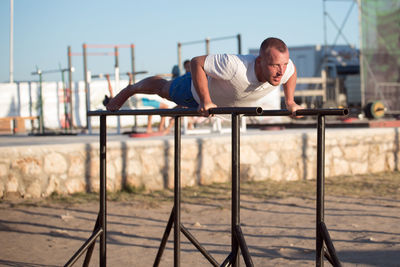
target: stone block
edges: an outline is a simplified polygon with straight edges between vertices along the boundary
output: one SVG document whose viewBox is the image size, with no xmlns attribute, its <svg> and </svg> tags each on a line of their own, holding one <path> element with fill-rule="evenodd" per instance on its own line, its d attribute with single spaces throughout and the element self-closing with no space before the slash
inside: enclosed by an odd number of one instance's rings
<svg viewBox="0 0 400 267">
<path fill-rule="evenodd" d="M 55 152 L 53 152 L 46 155 L 45 154 L 44 161 L 44 172 L 48 174 L 58 174 L 65 173 L 67 170 L 67 161 L 62 154 Z"/>
<path fill-rule="evenodd" d="M 42 166 L 43 168 L 42 162 L 40 158 L 32 157 L 23 157 L 21 158 L 16 160 L 12 165 L 12 169 L 16 169 L 20 170 L 22 175 L 27 176 L 36 176 L 42 173 Z"/>
</svg>

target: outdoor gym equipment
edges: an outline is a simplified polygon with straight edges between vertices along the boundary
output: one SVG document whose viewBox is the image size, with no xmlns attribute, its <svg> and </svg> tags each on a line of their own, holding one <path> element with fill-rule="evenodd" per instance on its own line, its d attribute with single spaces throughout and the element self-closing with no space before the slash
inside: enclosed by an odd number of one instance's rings
<svg viewBox="0 0 400 267">
<path fill-rule="evenodd" d="M 43 90 L 42 86 L 43 80 L 43 74 L 57 73 L 61 73 L 62 78 L 62 82 L 64 101 L 64 130 L 66 131 L 72 127 L 72 108 L 69 113 L 68 110 L 67 103 L 71 103 L 71 87 L 66 89 L 64 75 L 65 72 L 72 73 L 75 69 L 71 67 L 63 69 L 60 67 L 59 69 L 49 70 L 44 71 L 37 68 L 36 71 L 31 73 L 31 75 L 39 75 L 39 94 L 38 98 L 39 118 L 39 128 L 40 134 L 45 134 L 44 116 L 43 105 Z"/>
<path fill-rule="evenodd" d="M 385 115 L 385 111 L 386 109 L 384 105 L 381 101 L 375 101 L 367 104 L 364 108 L 364 112 L 366 117 L 370 119 L 377 119 L 381 118 Z"/>
<path fill-rule="evenodd" d="M 225 260 L 220 265 L 209 253 L 181 223 L 181 164 L 181 116 L 200 116 L 196 109 L 164 109 L 142 110 L 120 110 L 115 112 L 103 111 L 89 111 L 87 116 L 100 116 L 100 201 L 98 217 L 92 234 L 66 264 L 65 266 L 72 266 L 83 253 L 87 251 L 83 266 L 88 266 L 94 247 L 96 239 L 100 236 L 100 266 L 106 266 L 106 238 L 107 234 L 106 189 L 106 120 L 107 116 L 126 115 L 159 115 L 175 117 L 174 146 L 174 204 L 153 265 L 158 267 L 170 233 L 174 227 L 174 266 L 180 266 L 180 233 L 182 232 L 195 247 L 199 250 L 212 266 L 239 266 L 239 257 L 241 252 L 246 266 L 254 266 L 240 224 L 240 136 L 239 123 L 240 115 L 255 116 L 288 116 L 292 114 L 287 110 L 263 110 L 259 107 L 225 107 L 209 109 L 209 114 L 231 114 L 232 124 L 232 175 L 231 240 L 231 251 Z M 316 266 L 324 266 L 324 257 L 334 266 L 341 266 L 324 221 L 324 184 L 325 174 L 324 170 L 325 160 L 325 116 L 341 116 L 349 114 L 347 109 L 306 109 L 297 111 L 295 115 L 308 116 L 317 116 L 317 175 L 316 222 Z M 325 243 L 327 251 L 323 248 Z"/>
<path fill-rule="evenodd" d="M 119 48 L 130 48 L 131 56 L 131 73 L 133 73 L 133 79 L 135 82 L 135 76 L 136 74 L 135 67 L 134 44 L 85 44 L 85 42 L 82 46 L 82 53 L 76 53 L 71 52 L 71 48 L 68 46 L 68 63 L 71 67 L 71 56 L 82 56 L 83 58 L 84 77 L 85 85 L 86 107 L 86 111 L 90 111 L 90 84 L 89 86 L 91 76 L 88 67 L 88 56 L 114 56 L 115 58 L 114 72 L 115 78 L 115 88 L 119 88 Z M 90 52 L 86 51 L 90 48 L 113 49 L 115 50 L 112 52 Z M 86 116 L 86 127 L 91 134 L 91 122 L 89 116 Z M 70 85 L 72 82 L 72 76 L 69 77 Z"/>
<path fill-rule="evenodd" d="M 181 57 L 182 51 L 182 46 L 191 45 L 205 42 L 206 47 L 206 51 L 205 51 L 207 55 L 210 54 L 210 42 L 213 41 L 218 41 L 230 39 L 237 39 L 237 43 L 238 49 L 237 54 L 241 54 L 242 50 L 241 47 L 241 34 L 238 34 L 234 36 L 229 36 L 213 38 L 206 38 L 202 40 L 183 42 L 178 42 L 177 46 L 178 60 L 178 65 L 179 73 L 182 69 L 182 55 Z"/>
</svg>

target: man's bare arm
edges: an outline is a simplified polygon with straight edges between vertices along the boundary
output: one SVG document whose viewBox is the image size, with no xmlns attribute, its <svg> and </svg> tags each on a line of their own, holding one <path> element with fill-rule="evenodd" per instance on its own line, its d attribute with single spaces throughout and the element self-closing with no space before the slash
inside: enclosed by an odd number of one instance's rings
<svg viewBox="0 0 400 267">
<path fill-rule="evenodd" d="M 296 86 L 297 78 L 297 73 L 295 65 L 294 67 L 295 69 L 293 74 L 285 84 L 283 84 L 284 91 L 285 97 L 285 103 L 288 110 L 291 111 L 293 116 L 294 116 L 295 111 L 299 109 L 302 109 L 302 107 L 296 104 L 294 100 L 294 94 Z"/>
<path fill-rule="evenodd" d="M 199 107 L 199 112 L 204 116 L 209 116 L 208 109 L 216 106 L 211 100 L 209 91 L 208 84 L 207 76 L 204 70 L 204 63 L 207 56 L 201 56 L 191 59 L 191 70 L 192 80 L 196 91 L 198 95 L 200 100 Z"/>
</svg>

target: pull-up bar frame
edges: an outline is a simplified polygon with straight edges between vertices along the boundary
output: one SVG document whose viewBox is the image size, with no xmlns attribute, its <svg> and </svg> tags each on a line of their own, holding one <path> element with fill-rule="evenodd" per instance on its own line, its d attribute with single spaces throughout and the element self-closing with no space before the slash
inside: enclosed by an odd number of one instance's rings
<svg viewBox="0 0 400 267">
<path fill-rule="evenodd" d="M 180 267 L 180 233 L 182 232 L 195 247 L 199 250 L 212 266 L 239 266 L 239 257 L 241 252 L 246 266 L 254 266 L 240 224 L 240 125 L 239 121 L 240 115 L 255 116 L 287 116 L 292 114 L 287 110 L 263 110 L 259 107 L 231 107 L 227 108 L 214 108 L 209 110 L 209 114 L 231 114 L 232 118 L 232 171 L 231 252 L 220 265 L 183 225 L 180 220 L 181 188 L 180 168 L 181 158 L 181 116 L 200 116 L 196 109 L 164 109 L 142 110 L 122 110 L 114 112 L 104 111 L 88 111 L 87 116 L 100 116 L 100 205 L 98 215 L 92 235 L 88 239 L 64 266 L 72 266 L 86 250 L 86 255 L 83 266 L 88 266 L 94 247 L 96 239 L 100 236 L 100 267 L 106 266 L 106 237 L 107 233 L 106 226 L 106 148 L 106 117 L 122 115 L 156 115 L 171 116 L 175 118 L 174 149 L 174 204 L 153 265 L 158 267 L 170 233 L 174 225 L 174 267 Z M 316 225 L 316 267 L 324 266 L 324 255 L 334 267 L 341 266 L 324 221 L 324 197 L 325 131 L 325 116 L 341 116 L 349 114 L 347 109 L 306 109 L 295 112 L 300 116 L 317 116 L 317 182 Z M 325 243 L 327 251 L 323 248 Z"/>
<path fill-rule="evenodd" d="M 239 54 L 243 53 L 242 52 L 241 38 L 241 34 L 239 34 L 232 36 L 228 36 L 212 38 L 206 38 L 202 40 L 191 41 L 185 42 L 178 42 L 177 46 L 178 60 L 178 64 L 179 70 L 182 70 L 182 58 L 181 54 L 182 46 L 191 45 L 205 42 L 205 54 L 210 54 L 210 42 L 213 41 L 218 41 L 230 39 L 237 39 L 238 53 Z"/>
<path fill-rule="evenodd" d="M 141 73 L 136 72 L 135 67 L 135 44 L 90 44 L 84 43 L 82 46 L 82 52 L 72 52 L 70 46 L 68 46 L 67 57 L 68 55 L 68 67 L 72 69 L 72 56 L 83 56 L 83 67 L 85 86 L 85 104 L 87 113 L 90 109 L 90 87 L 89 85 L 90 81 L 90 77 L 88 69 L 87 56 L 114 56 L 115 60 L 115 67 L 114 65 L 116 89 L 119 87 L 119 48 L 130 48 L 131 60 L 131 72 L 133 76 L 133 83 L 136 79 L 136 75 Z M 114 49 L 114 52 L 90 52 L 86 51 L 90 48 L 93 49 L 101 48 L 108 49 Z M 89 116 L 86 116 L 86 127 L 91 134 L 91 122 Z M 71 90 L 72 88 L 72 74 L 70 71 L 69 76 L 69 84 Z M 71 104 L 71 112 L 72 110 L 72 102 Z M 118 134 L 120 128 L 118 126 Z M 118 118 L 118 125 L 120 124 Z"/>
</svg>

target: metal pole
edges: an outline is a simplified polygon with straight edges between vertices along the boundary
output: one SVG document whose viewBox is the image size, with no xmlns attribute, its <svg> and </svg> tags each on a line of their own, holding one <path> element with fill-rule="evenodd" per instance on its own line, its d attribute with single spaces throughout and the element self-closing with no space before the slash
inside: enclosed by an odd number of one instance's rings
<svg viewBox="0 0 400 267">
<path fill-rule="evenodd" d="M 40 70 L 38 70 L 39 76 L 39 98 L 40 116 L 39 123 L 40 133 L 43 134 L 44 134 L 44 128 L 45 130 L 44 121 L 43 102 L 43 96 L 42 79 L 42 74 Z"/>
<path fill-rule="evenodd" d="M 135 49 L 134 44 L 131 44 L 130 49 L 131 47 L 131 62 L 132 80 L 132 84 L 135 84 L 136 82 L 136 78 L 135 61 Z M 136 131 L 137 129 L 137 116 L 134 116 L 134 123 L 133 130 Z M 134 108 L 137 108 L 137 105 L 135 100 Z"/>
<path fill-rule="evenodd" d="M 106 224 L 106 116 L 100 116 L 100 209 L 99 213 L 100 215 L 100 227 L 103 231 L 100 236 L 100 267 L 106 267 L 106 239 L 107 235 Z"/>
<path fill-rule="evenodd" d="M 238 45 L 238 54 L 242 54 L 241 38 L 241 34 L 239 34 L 237 35 Z"/>
<path fill-rule="evenodd" d="M 72 94 L 72 57 L 71 46 L 68 46 L 68 64 L 69 74 L 68 78 L 69 92 L 69 127 L 71 130 L 73 123 L 73 113 Z"/>
<path fill-rule="evenodd" d="M 327 54 L 327 31 L 326 18 L 327 14 L 326 9 L 326 0 L 323 0 L 323 25 L 324 41 L 323 58 L 323 63 L 325 62 L 325 58 Z"/>
<path fill-rule="evenodd" d="M 361 0 L 357 0 L 358 4 L 358 12 L 359 14 L 358 18 L 359 34 L 359 40 L 360 54 L 359 58 L 360 72 L 360 77 L 361 85 L 360 83 L 361 95 L 361 110 L 365 105 L 365 91 L 366 93 L 365 86 L 365 78 L 364 68 L 365 68 L 364 64 L 366 59 L 363 54 L 364 50 L 363 42 L 362 17 L 362 2 Z"/>
<path fill-rule="evenodd" d="M 239 115 L 235 113 L 232 113 L 232 150 L 232 203 L 231 228 L 231 246 L 233 255 L 232 260 L 233 258 L 232 267 L 239 267 L 239 246 L 238 241 L 235 234 L 236 230 L 236 226 L 240 225 L 240 130 L 239 126 L 240 124 Z"/>
<path fill-rule="evenodd" d="M 316 266 L 321 267 L 324 267 L 323 236 L 321 232 L 321 224 L 324 220 L 324 181 L 325 175 L 324 171 L 325 159 L 325 116 L 321 115 L 318 115 L 317 120 L 317 180 L 317 184 L 316 223 Z"/>
<path fill-rule="evenodd" d="M 64 108 L 64 132 L 67 132 L 67 127 L 68 129 L 67 123 L 69 122 L 68 118 L 67 109 L 67 102 L 66 104 L 67 96 L 65 82 L 64 74 L 64 70 L 61 70 L 62 85 L 64 101 L 63 100 Z"/>
<path fill-rule="evenodd" d="M 10 54 L 9 59 L 9 82 L 12 83 L 14 82 L 14 77 L 13 79 L 14 74 L 13 59 L 13 8 L 13 0 L 10 0 L 10 45 L 9 50 Z"/>
<path fill-rule="evenodd" d="M 181 147 L 181 119 L 178 115 L 175 118 L 175 130 L 174 134 L 175 138 L 174 143 L 174 217 L 174 267 L 180 267 L 180 224 L 181 226 L 180 219 L 180 205 L 181 201 L 180 196 L 181 192 L 180 191 L 180 186 L 181 182 L 180 179 L 181 163 L 180 159 Z"/>
<path fill-rule="evenodd" d="M 89 111 L 90 109 L 90 96 L 89 83 L 88 79 L 89 79 L 87 63 L 87 44 L 83 44 L 83 59 L 84 75 L 85 85 L 86 107 L 86 111 Z M 90 134 L 91 132 L 91 120 L 87 115 L 86 118 L 86 127 L 89 131 Z"/>
<path fill-rule="evenodd" d="M 115 57 L 115 77 L 114 75 L 115 80 L 115 84 L 114 86 L 115 90 L 119 90 L 119 77 L 120 79 L 119 70 L 119 55 L 118 46 L 116 46 L 114 47 Z M 121 130 L 121 123 L 120 116 L 117 116 L 117 134 L 120 134 Z"/>
<path fill-rule="evenodd" d="M 210 39 L 208 38 L 205 39 L 206 49 L 206 55 L 209 55 L 210 53 Z"/>
<path fill-rule="evenodd" d="M 134 48 L 135 50 L 134 44 L 132 44 L 130 45 L 131 53 L 131 63 L 132 79 L 132 80 L 133 85 L 136 81 L 136 77 L 135 64 L 135 53 Z"/>
<path fill-rule="evenodd" d="M 181 50 L 182 45 L 179 41 L 177 45 L 178 57 L 178 66 L 180 71 L 182 71 L 182 65 Z"/>
</svg>

